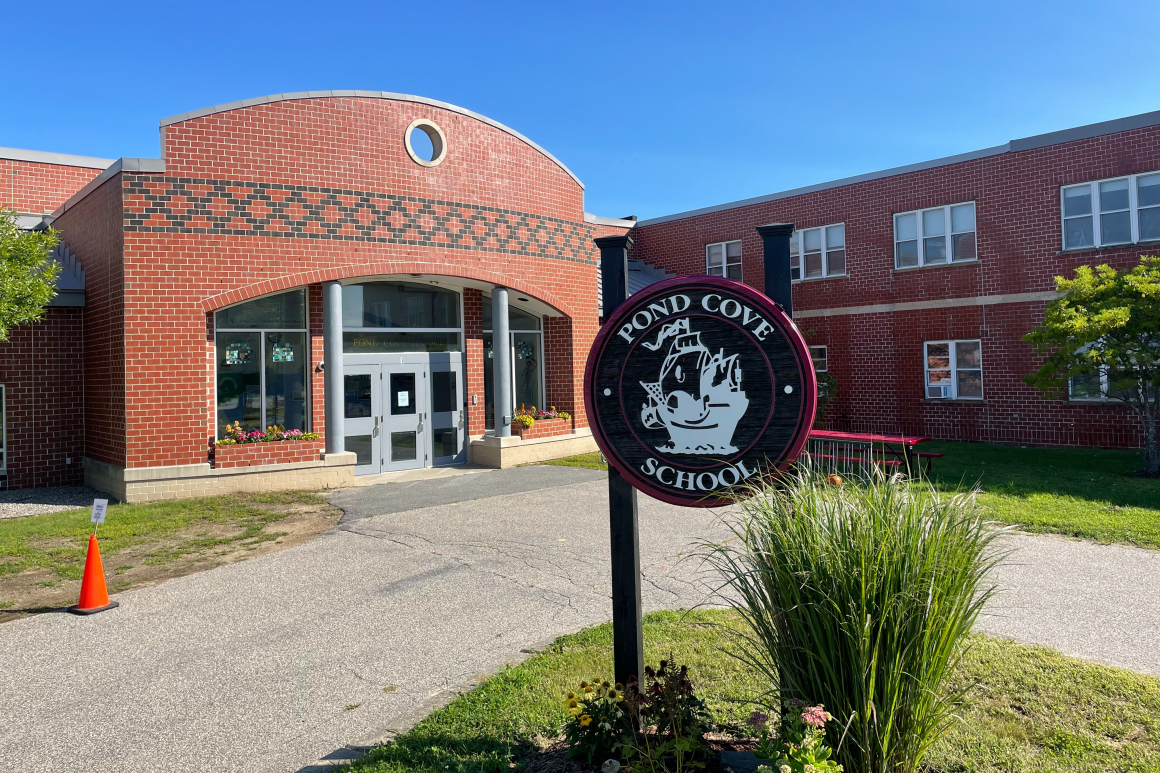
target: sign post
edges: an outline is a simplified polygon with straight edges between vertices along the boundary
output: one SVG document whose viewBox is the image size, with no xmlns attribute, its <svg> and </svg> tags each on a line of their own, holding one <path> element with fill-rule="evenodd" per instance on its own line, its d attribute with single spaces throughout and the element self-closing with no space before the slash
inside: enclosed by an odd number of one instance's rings
<svg viewBox="0 0 1160 773">
<path fill-rule="evenodd" d="M 632 678 L 643 679 L 643 641 L 637 491 L 610 461 L 608 468 L 614 649 L 614 673 L 616 682 L 627 684 Z M 628 296 L 627 250 L 632 245 L 630 236 L 611 236 L 594 239 L 601 252 L 602 298 L 604 318 L 609 319 L 615 310 L 625 302 Z"/>
<path fill-rule="evenodd" d="M 758 228 L 765 246 L 767 296 L 737 281 L 708 276 L 693 276 L 661 281 L 628 298 L 627 263 L 630 235 L 596 238 L 600 250 L 604 323 L 590 351 L 585 374 L 584 400 L 595 438 L 608 463 L 615 679 L 623 684 L 643 674 L 643 649 L 637 489 L 657 499 L 682 506 L 710 507 L 729 504 L 739 488 L 788 469 L 806 444 L 816 408 L 817 383 L 808 347 L 791 317 L 789 245 L 793 224 L 775 224 Z"/>
</svg>

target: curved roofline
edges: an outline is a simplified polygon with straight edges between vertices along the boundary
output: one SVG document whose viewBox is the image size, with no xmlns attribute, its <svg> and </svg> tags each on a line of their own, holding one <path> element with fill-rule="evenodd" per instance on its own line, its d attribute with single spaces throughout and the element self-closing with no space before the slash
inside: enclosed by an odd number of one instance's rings
<svg viewBox="0 0 1160 773">
<path fill-rule="evenodd" d="M 160 120 L 161 128 L 180 122 L 218 113 L 252 106 L 268 104 L 282 101 L 321 98 L 368 98 L 410 102 L 432 106 L 461 114 L 480 121 L 500 130 L 522 141 L 537 150 L 561 168 L 584 190 L 584 184 L 573 172 L 558 159 L 538 144 L 511 128 L 478 113 L 447 103 L 419 96 L 389 92 L 356 90 L 332 90 L 328 91 L 314 91 L 277 94 L 242 100 L 193 111 Z"/>
</svg>

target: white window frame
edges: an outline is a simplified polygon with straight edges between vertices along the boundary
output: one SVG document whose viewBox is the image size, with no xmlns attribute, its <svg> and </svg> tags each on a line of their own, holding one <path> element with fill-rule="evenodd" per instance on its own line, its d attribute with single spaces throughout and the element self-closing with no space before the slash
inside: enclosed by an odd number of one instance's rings
<svg viewBox="0 0 1160 773">
<path fill-rule="evenodd" d="M 1061 246 L 1064 251 L 1080 251 L 1113 247 L 1123 247 L 1144 241 L 1149 243 L 1160 241 L 1160 239 L 1140 240 L 1138 189 L 1138 179 L 1160 173 L 1160 170 L 1096 180 L 1075 184 L 1061 186 L 1059 203 Z M 1117 242 L 1106 244 L 1102 240 L 1101 221 L 1101 213 L 1099 194 L 1101 184 L 1127 179 L 1128 183 L 1131 242 Z M 1088 187 L 1092 205 L 1092 212 L 1088 215 L 1092 220 L 1093 245 L 1088 246 L 1071 247 L 1067 246 L 1066 217 L 1064 206 L 1065 191 Z M 1109 210 L 1115 212 L 1124 210 Z"/>
<path fill-rule="evenodd" d="M 816 373 L 824 373 L 828 372 L 828 345 L 810 345 L 809 348 L 811 360 Z M 816 353 L 820 350 L 820 359 L 823 365 L 820 369 L 818 366 L 819 358 Z"/>
<path fill-rule="evenodd" d="M 948 400 L 981 401 L 985 398 L 986 392 L 983 383 L 983 371 L 981 339 L 937 339 L 923 342 L 923 371 L 924 379 L 923 383 L 924 399 L 931 400 Z M 971 344 L 977 344 L 979 348 L 979 365 L 977 369 L 980 374 L 980 384 L 982 391 L 981 396 L 960 396 L 957 359 L 957 346 L 964 343 Z M 951 382 L 949 386 L 937 385 L 931 385 L 929 379 L 930 367 L 928 346 L 940 344 L 947 344 L 949 357 L 948 368 L 951 373 Z M 941 387 L 944 391 L 943 395 L 937 397 L 930 395 L 930 390 L 935 387 Z M 976 370 L 976 368 L 964 368 L 961 370 Z"/>
<path fill-rule="evenodd" d="M 814 281 L 838 277 L 843 277 L 847 275 L 848 257 L 847 241 L 844 222 L 838 222 L 816 227 L 797 229 L 790 238 L 790 255 L 791 281 L 795 282 L 808 281 Z M 804 234 L 808 231 L 821 231 L 820 237 L 822 261 L 822 275 L 815 277 L 804 277 L 804 270 L 805 253 L 804 248 Z M 828 244 L 829 229 L 841 226 L 843 230 L 843 242 L 840 249 L 844 252 L 843 268 L 842 272 L 831 272 L 829 265 L 829 255 L 838 249 L 837 245 L 832 246 Z"/>
<path fill-rule="evenodd" d="M 944 266 L 977 262 L 979 253 L 978 212 L 977 202 L 970 200 L 941 206 L 930 207 L 893 214 L 892 218 L 895 271 L 902 271 L 931 266 Z M 925 252 L 924 212 L 942 209 L 945 227 L 944 236 L 946 240 L 946 258 L 943 262 L 927 263 Z M 897 226 L 898 218 L 914 215 L 916 220 L 918 255 L 919 261 L 917 266 L 899 266 L 898 245 L 900 241 Z M 972 232 L 975 237 L 975 258 L 955 260 L 953 253 L 953 236 Z M 951 210 L 956 207 L 970 205 L 974 208 L 974 229 L 970 231 L 954 231 Z"/>
<path fill-rule="evenodd" d="M 729 278 L 729 268 L 736 265 L 741 271 L 743 277 L 743 255 L 739 255 L 734 262 L 730 262 L 728 254 L 728 246 L 735 244 L 742 248 L 743 254 L 742 240 L 731 240 L 727 241 L 711 243 L 705 245 L 705 274 L 713 276 L 719 276 L 723 278 Z M 720 246 L 722 253 L 722 257 L 721 274 L 713 274 L 709 262 L 709 253 L 711 248 Z"/>
</svg>

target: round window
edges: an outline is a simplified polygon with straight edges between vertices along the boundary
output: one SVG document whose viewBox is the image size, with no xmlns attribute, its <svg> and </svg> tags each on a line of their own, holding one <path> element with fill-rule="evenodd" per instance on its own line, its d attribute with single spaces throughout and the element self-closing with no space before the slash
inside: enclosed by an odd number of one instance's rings
<svg viewBox="0 0 1160 773">
<path fill-rule="evenodd" d="M 407 128 L 405 135 L 405 141 L 407 152 L 416 163 L 426 167 L 433 167 L 442 162 L 446 154 L 446 141 L 441 129 L 433 122 L 427 119 L 416 119 Z"/>
</svg>

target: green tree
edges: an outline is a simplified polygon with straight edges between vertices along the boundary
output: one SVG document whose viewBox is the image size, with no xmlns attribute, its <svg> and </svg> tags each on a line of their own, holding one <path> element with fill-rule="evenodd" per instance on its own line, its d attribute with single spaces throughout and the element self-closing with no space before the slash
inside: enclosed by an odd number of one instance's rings
<svg viewBox="0 0 1160 773">
<path fill-rule="evenodd" d="M 1067 397 L 1069 380 L 1079 377 L 1106 379 L 1108 396 L 1124 402 L 1136 412 L 1143 426 L 1145 451 L 1144 468 L 1146 473 L 1156 475 L 1160 470 L 1160 449 L 1157 432 L 1160 385 L 1160 257 L 1142 256 L 1139 266 L 1121 273 L 1107 265 L 1083 266 L 1076 269 L 1074 278 L 1055 277 L 1056 288 L 1064 295 L 1048 304 L 1044 322 L 1024 337 L 1045 359 L 1038 372 L 1025 377 L 1025 381 L 1048 395 Z"/>
<path fill-rule="evenodd" d="M 0 341 L 8 339 L 11 328 L 24 323 L 36 321 L 42 318 L 46 307 L 56 293 L 55 282 L 61 267 L 48 257 L 59 240 L 55 231 L 23 231 L 17 225 L 15 211 L 0 208 Z"/>
</svg>

